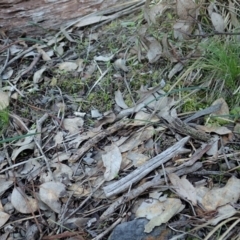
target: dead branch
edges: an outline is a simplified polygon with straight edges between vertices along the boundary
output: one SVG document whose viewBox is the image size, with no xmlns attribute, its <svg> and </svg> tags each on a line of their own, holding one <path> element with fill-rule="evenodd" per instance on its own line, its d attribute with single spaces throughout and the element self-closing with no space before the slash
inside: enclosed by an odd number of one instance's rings
<svg viewBox="0 0 240 240">
<path fill-rule="evenodd" d="M 183 147 L 185 144 L 189 139 L 189 137 L 185 137 L 171 147 L 166 150 L 160 154 L 153 158 L 143 165 L 129 174 L 125 177 L 120 180 L 109 185 L 103 188 L 105 193 L 107 197 L 110 197 L 125 191 L 126 190 L 132 185 L 139 181 L 149 173 L 169 160 L 177 154 L 184 151 Z"/>
</svg>

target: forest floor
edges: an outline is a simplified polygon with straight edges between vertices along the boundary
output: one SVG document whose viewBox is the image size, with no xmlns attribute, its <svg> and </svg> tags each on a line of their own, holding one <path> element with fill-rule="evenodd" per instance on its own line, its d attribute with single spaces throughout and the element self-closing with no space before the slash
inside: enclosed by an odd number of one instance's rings
<svg viewBox="0 0 240 240">
<path fill-rule="evenodd" d="M 0 197 L 0 239 L 67 239 L 71 240 L 104 239 L 114 240 L 147 239 L 240 239 L 240 187 L 240 140 L 240 46 L 240 4 L 236 1 L 217 1 L 211 2 L 186 0 L 172 1 L 162 0 L 154 3 L 147 1 L 137 1 L 86 16 L 53 35 L 52 31 L 36 38 L 26 37 L 15 41 L 8 39 L 0 48 L 1 79 L 0 84 Z"/>
</svg>

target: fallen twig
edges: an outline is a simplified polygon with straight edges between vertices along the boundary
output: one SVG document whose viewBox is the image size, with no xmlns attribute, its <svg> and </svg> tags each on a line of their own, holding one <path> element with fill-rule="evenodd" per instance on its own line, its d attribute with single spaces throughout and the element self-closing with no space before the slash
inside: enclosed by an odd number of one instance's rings
<svg viewBox="0 0 240 240">
<path fill-rule="evenodd" d="M 115 202 L 111 204 L 105 212 L 101 215 L 100 219 L 102 220 L 106 219 L 110 215 L 115 212 L 118 207 L 123 204 L 135 198 L 148 189 L 155 186 L 158 186 L 165 183 L 165 178 L 160 177 L 164 175 L 163 173 L 155 176 L 151 181 L 147 182 L 140 186 L 135 189 L 134 189 L 118 198 Z M 185 167 L 179 166 L 179 167 L 168 170 L 166 169 L 167 174 L 174 172 L 179 176 L 189 173 L 191 173 L 201 168 L 202 167 L 202 163 L 198 162 L 193 165 L 194 166 L 189 167 Z"/>
<path fill-rule="evenodd" d="M 125 191 L 126 190 L 133 184 L 139 181 L 140 180 L 153 170 L 160 166 L 169 160 L 177 154 L 184 151 L 183 147 L 185 144 L 189 139 L 189 137 L 185 137 L 171 147 L 166 150 L 160 154 L 153 158 L 143 165 L 135 170 L 131 173 L 125 177 L 120 180 L 109 185 L 103 188 L 105 193 L 107 197 L 110 197 Z"/>
</svg>

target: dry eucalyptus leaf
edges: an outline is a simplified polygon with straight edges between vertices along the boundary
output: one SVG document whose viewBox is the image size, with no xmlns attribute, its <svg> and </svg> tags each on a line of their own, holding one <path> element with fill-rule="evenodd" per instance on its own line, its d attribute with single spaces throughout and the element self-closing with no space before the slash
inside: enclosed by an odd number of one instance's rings
<svg viewBox="0 0 240 240">
<path fill-rule="evenodd" d="M 10 216 L 9 214 L 4 212 L 4 209 L 1 202 L 0 203 L 0 227 L 2 227 L 8 220 Z"/>
<path fill-rule="evenodd" d="M 217 32 L 224 32 L 225 27 L 224 22 L 224 21 L 223 17 L 219 14 L 215 12 L 212 12 L 211 15 L 211 20 L 214 27 Z"/>
<path fill-rule="evenodd" d="M 128 72 L 128 69 L 126 65 L 126 60 L 122 59 L 118 59 L 114 62 L 114 66 L 116 70 L 123 70 L 124 72 Z"/>
<path fill-rule="evenodd" d="M 76 117 L 74 118 L 70 118 L 64 119 L 63 124 L 66 130 L 67 130 L 72 134 L 79 132 L 80 128 L 83 126 L 84 122 L 82 118 Z"/>
<path fill-rule="evenodd" d="M 13 181 L 11 180 L 7 180 L 5 175 L 0 175 L 0 195 L 1 197 L 3 193 L 13 185 Z"/>
<path fill-rule="evenodd" d="M 108 19 L 109 18 L 111 17 L 109 16 L 88 16 L 90 17 L 85 17 L 79 20 L 80 21 L 73 26 L 75 27 L 79 27 L 77 28 L 81 27 L 91 25 L 95 23 L 100 23 L 100 22 Z"/>
<path fill-rule="evenodd" d="M 18 140 L 17 142 L 12 145 L 16 146 L 21 146 L 29 144 L 33 141 L 34 137 L 34 135 L 29 135 L 31 136 L 28 136 Z M 32 134 L 36 133 L 36 129 L 31 129 L 33 130 L 29 130 L 27 134 Z"/>
<path fill-rule="evenodd" d="M 208 211 L 212 211 L 216 210 L 219 206 L 222 206 L 229 203 L 236 203 L 238 200 L 240 196 L 240 187 L 239 189 L 240 183 L 240 179 L 239 179 L 235 177 L 231 177 L 225 186 L 221 188 L 215 188 L 211 190 L 208 191 L 203 197 L 201 201 L 201 203 L 206 210 Z"/>
<path fill-rule="evenodd" d="M 215 218 L 209 220 L 208 223 L 212 225 L 216 225 L 223 220 L 227 219 L 231 217 L 237 213 L 237 210 L 229 204 L 223 206 L 218 208 L 217 215 L 213 217 Z"/>
<path fill-rule="evenodd" d="M 181 71 L 183 69 L 184 65 L 180 62 L 176 64 L 175 64 L 171 71 L 169 72 L 168 76 L 169 80 L 177 73 Z"/>
<path fill-rule="evenodd" d="M 59 213 L 60 213 L 61 209 L 61 203 L 59 200 L 60 197 L 64 197 L 66 194 L 65 185 L 59 182 L 47 182 L 40 185 L 39 189 L 40 189 L 39 193 L 40 199 L 54 211 L 54 212 Z"/>
<path fill-rule="evenodd" d="M 73 172 L 71 168 L 65 164 L 59 163 L 55 163 L 51 164 L 52 169 L 53 168 L 56 168 L 53 172 L 54 179 L 57 181 L 59 181 L 65 177 L 63 176 L 66 176 L 67 174 L 68 179 L 72 179 Z"/>
<path fill-rule="evenodd" d="M 0 88 L 0 110 L 2 110 L 6 108 L 7 106 L 8 108 L 9 102 L 9 94 L 5 92 L 3 92 Z"/>
<path fill-rule="evenodd" d="M 182 20 L 191 19 L 189 18 L 194 18 L 196 14 L 196 5 L 194 1 L 190 0 L 177 0 L 176 4 L 177 12 L 178 17 Z"/>
<path fill-rule="evenodd" d="M 21 188 L 17 187 L 15 189 L 14 187 L 11 197 L 11 202 L 15 209 L 20 212 L 26 214 L 36 212 L 38 208 L 38 204 L 37 200 L 33 199 L 32 197 L 28 196 L 23 192 Z"/>
<path fill-rule="evenodd" d="M 27 150 L 33 150 L 35 146 L 35 144 L 33 141 L 32 143 L 26 144 L 17 149 L 15 149 L 13 150 L 11 158 L 12 158 L 12 161 L 15 161 L 18 155 L 24 151 Z"/>
<path fill-rule="evenodd" d="M 60 70 L 64 70 L 68 72 L 71 71 L 75 70 L 79 67 L 78 66 L 75 62 L 62 62 L 64 63 L 60 63 L 58 66 Z"/>
<path fill-rule="evenodd" d="M 147 38 L 148 42 L 149 42 L 148 47 L 147 57 L 149 62 L 149 63 L 153 63 L 157 61 L 162 55 L 162 47 L 160 43 L 154 38 L 152 37 L 150 38 L 151 37 Z"/>
<path fill-rule="evenodd" d="M 180 178 L 174 173 L 172 173 L 168 175 L 168 176 L 171 182 L 175 188 L 175 189 L 179 195 L 185 198 L 186 198 L 191 201 L 194 206 L 196 206 L 197 202 L 197 197 L 196 190 L 192 184 L 184 177 Z"/>
<path fill-rule="evenodd" d="M 124 109 L 127 109 L 128 107 L 124 101 L 123 99 L 122 92 L 121 94 L 120 90 L 117 90 L 115 93 L 115 101 L 118 106 Z"/>
<path fill-rule="evenodd" d="M 60 144 L 62 143 L 63 139 L 63 132 L 62 131 L 58 131 L 56 135 L 55 135 L 53 139 L 55 143 L 55 145 Z"/>
<path fill-rule="evenodd" d="M 103 154 L 102 157 L 103 163 L 106 169 L 104 175 L 105 180 L 108 181 L 112 180 L 113 179 L 117 176 L 121 166 L 122 158 L 121 153 L 118 147 L 114 144 L 113 144 L 109 147 L 110 146 L 106 147 L 105 146 L 106 154 Z"/>
<path fill-rule="evenodd" d="M 42 76 L 43 73 L 46 69 L 46 67 L 43 67 L 43 68 L 35 72 L 33 78 L 33 83 L 37 84 L 38 83 L 43 79 Z"/>
<path fill-rule="evenodd" d="M 9 67 L 3 72 L 2 77 L 2 79 L 5 80 L 10 79 L 13 74 L 13 69 L 10 67 Z"/>
<path fill-rule="evenodd" d="M 175 215 L 183 210 L 184 206 L 181 202 L 181 200 L 173 198 L 169 198 L 162 202 L 154 199 L 151 199 L 151 201 L 144 201 L 137 210 L 136 213 L 136 217 L 140 218 L 144 217 L 150 220 L 145 226 L 145 230 L 144 232 L 150 233 L 153 229 L 154 227 L 159 226 L 163 223 L 165 223 L 169 221 Z"/>
</svg>

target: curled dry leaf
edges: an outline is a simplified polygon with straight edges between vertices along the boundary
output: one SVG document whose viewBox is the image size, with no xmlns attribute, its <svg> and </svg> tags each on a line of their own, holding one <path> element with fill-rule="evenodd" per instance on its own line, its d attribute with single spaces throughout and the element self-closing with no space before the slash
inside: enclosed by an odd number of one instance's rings
<svg viewBox="0 0 240 240">
<path fill-rule="evenodd" d="M 59 200 L 60 197 L 64 197 L 66 193 L 65 186 L 65 185 L 59 182 L 47 182 L 40 185 L 40 189 L 39 193 L 40 199 L 54 211 L 54 212 L 59 213 L 60 213 L 61 209 L 61 203 Z"/>
<path fill-rule="evenodd" d="M 121 94 L 120 90 L 117 90 L 115 93 L 115 101 L 118 106 L 124 109 L 127 109 L 128 107 L 124 101 L 123 99 L 122 92 Z"/>
<path fill-rule="evenodd" d="M 23 192 L 21 188 L 17 187 L 15 189 L 14 187 L 11 197 L 11 202 L 15 209 L 20 212 L 25 214 L 30 213 L 31 213 L 35 212 L 38 208 L 38 204 L 37 200 L 33 199 L 32 197 L 28 196 Z"/>
<path fill-rule="evenodd" d="M 43 68 L 35 72 L 33 77 L 33 81 L 35 84 L 39 83 L 42 79 L 42 75 L 43 73 L 46 69 L 46 67 L 43 67 Z"/>
<path fill-rule="evenodd" d="M 15 161 L 18 155 L 22 152 L 28 149 L 29 150 L 33 150 L 35 146 L 35 143 L 31 142 L 33 143 L 31 143 L 24 145 L 17 149 L 14 149 L 11 157 L 13 162 L 14 161 Z"/>
</svg>

